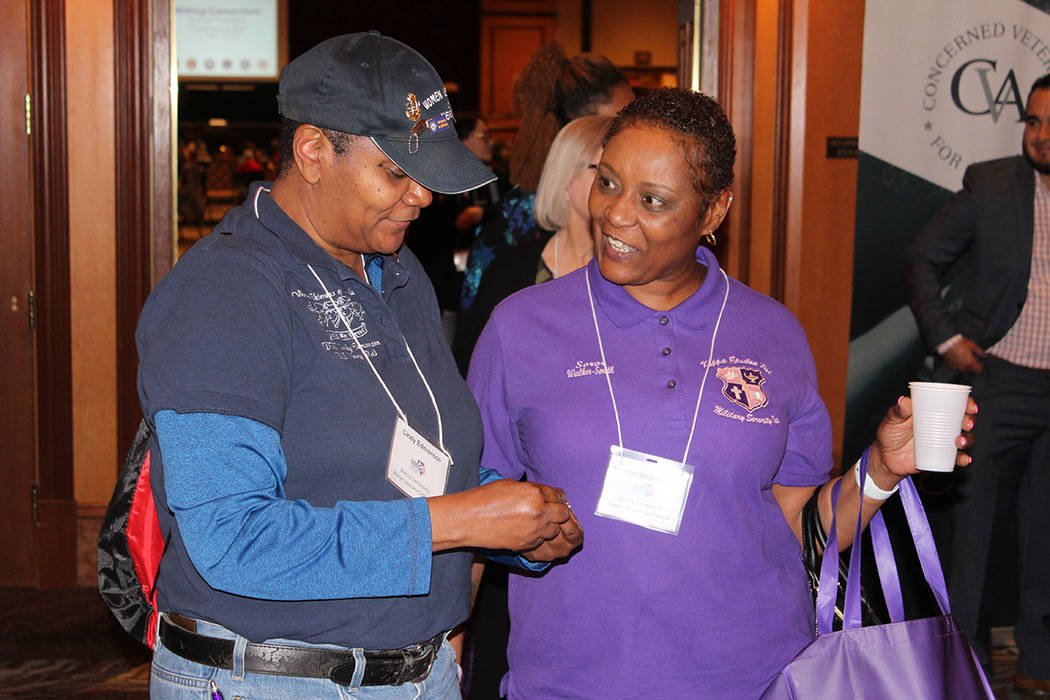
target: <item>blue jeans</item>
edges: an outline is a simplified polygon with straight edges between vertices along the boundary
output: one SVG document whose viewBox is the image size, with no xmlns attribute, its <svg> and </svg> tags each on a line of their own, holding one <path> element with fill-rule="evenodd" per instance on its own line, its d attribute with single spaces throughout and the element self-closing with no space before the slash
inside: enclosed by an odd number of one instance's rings
<svg viewBox="0 0 1050 700">
<path fill-rule="evenodd" d="M 219 625 L 201 621 L 198 625 L 198 632 L 209 636 L 235 640 L 234 669 L 226 670 L 199 664 L 185 659 L 166 649 L 158 638 L 153 657 L 150 681 L 150 697 L 154 700 L 211 700 L 209 681 L 214 681 L 225 700 L 328 700 L 461 700 L 454 652 L 447 641 L 441 646 L 429 675 L 424 681 L 396 686 L 354 686 L 364 672 L 364 665 L 359 663 L 352 685 L 342 686 L 326 679 L 287 677 L 243 672 L 244 638 Z M 336 648 L 329 645 L 308 645 L 292 640 L 274 639 L 271 643 Z M 363 658 L 362 650 L 354 649 L 355 657 Z"/>
</svg>

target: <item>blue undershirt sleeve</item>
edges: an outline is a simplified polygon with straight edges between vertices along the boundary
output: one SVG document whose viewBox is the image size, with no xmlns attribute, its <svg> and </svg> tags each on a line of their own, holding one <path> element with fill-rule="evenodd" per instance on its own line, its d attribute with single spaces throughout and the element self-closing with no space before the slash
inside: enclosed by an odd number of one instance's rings
<svg viewBox="0 0 1050 700">
<path fill-rule="evenodd" d="M 392 501 L 341 501 L 332 509 L 285 498 L 286 463 L 278 431 L 262 423 L 239 416 L 162 410 L 155 414 L 156 433 L 162 459 L 167 500 L 188 553 L 196 569 L 211 587 L 234 594 L 270 600 L 300 600 L 417 595 L 429 592 L 432 557 L 428 501 L 421 498 Z"/>
<path fill-rule="evenodd" d="M 479 466 L 480 485 L 484 485 L 505 478 L 497 471 L 483 466 Z"/>
<path fill-rule="evenodd" d="M 550 562 L 533 562 L 520 555 L 509 552 L 502 552 L 495 550 L 485 550 L 485 556 L 491 561 L 509 566 L 513 566 L 535 572 L 542 572 L 551 566 Z M 499 472 L 482 466 L 479 468 L 480 484 L 484 485 L 504 478 Z"/>
</svg>

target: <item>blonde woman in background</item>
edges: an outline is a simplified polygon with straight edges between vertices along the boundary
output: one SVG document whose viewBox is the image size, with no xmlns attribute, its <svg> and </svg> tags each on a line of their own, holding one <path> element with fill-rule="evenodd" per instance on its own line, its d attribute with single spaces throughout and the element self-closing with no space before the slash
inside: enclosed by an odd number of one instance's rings
<svg viewBox="0 0 1050 700">
<path fill-rule="evenodd" d="M 590 218 L 587 208 L 587 198 L 601 152 L 601 141 L 612 117 L 595 115 L 575 119 L 560 130 L 552 143 L 538 182 L 535 203 L 535 216 L 543 234 L 522 240 L 516 246 L 500 248 L 481 277 L 470 315 L 461 314 L 457 322 L 457 337 L 477 338 L 494 307 L 506 297 L 520 289 L 558 277 L 581 267 L 593 257 L 593 239 L 590 233 Z"/>
<path fill-rule="evenodd" d="M 591 218 L 587 208 L 587 200 L 602 150 L 601 141 L 612 118 L 605 116 L 589 116 L 574 120 L 564 127 L 555 138 L 541 174 L 537 191 L 535 210 L 538 223 L 543 228 L 555 232 L 543 248 L 541 259 L 551 278 L 558 278 L 585 265 L 593 256 L 594 243 L 591 233 Z M 543 271 L 538 271 L 537 280 L 544 275 Z"/>
<path fill-rule="evenodd" d="M 512 188 L 503 195 L 497 212 L 483 220 L 475 232 L 465 271 L 453 350 L 460 371 L 465 373 L 475 343 L 492 309 L 502 296 L 487 305 L 476 301 L 484 274 L 497 257 L 515 254 L 513 249 L 545 240 L 551 233 L 540 227 L 535 218 L 534 203 L 539 178 L 553 140 L 560 129 L 576 118 L 592 115 L 612 116 L 634 98 L 634 92 L 624 75 L 604 56 L 588 53 L 567 58 L 562 47 L 556 43 L 548 43 L 535 52 L 519 75 L 513 87 L 513 107 L 521 122 L 511 146 L 509 163 Z"/>
</svg>

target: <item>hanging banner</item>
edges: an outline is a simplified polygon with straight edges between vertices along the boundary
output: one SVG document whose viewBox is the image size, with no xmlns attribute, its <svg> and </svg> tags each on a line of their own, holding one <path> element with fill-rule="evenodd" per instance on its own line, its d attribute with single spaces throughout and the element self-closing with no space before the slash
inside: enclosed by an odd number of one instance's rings
<svg viewBox="0 0 1050 700">
<path fill-rule="evenodd" d="M 884 0 L 866 3 L 859 149 L 952 192 L 959 189 L 966 165 L 1018 153 L 1027 94 L 1032 83 L 1050 70 L 1050 19 L 1044 11 L 1017 0 Z"/>
<path fill-rule="evenodd" d="M 1050 0 L 881 0 L 866 3 L 861 94 L 853 296 L 844 460 L 855 459 L 866 444 L 885 411 L 920 372 L 927 350 L 922 346 L 900 282 L 901 257 L 908 244 L 960 186 L 966 167 L 973 163 L 1020 153 L 1026 99 L 1033 81 L 1050 72 Z"/>
<path fill-rule="evenodd" d="M 277 0 L 175 0 L 174 7 L 176 52 L 179 78 L 236 79 L 276 79 L 281 68 L 279 52 L 279 6 Z"/>
</svg>

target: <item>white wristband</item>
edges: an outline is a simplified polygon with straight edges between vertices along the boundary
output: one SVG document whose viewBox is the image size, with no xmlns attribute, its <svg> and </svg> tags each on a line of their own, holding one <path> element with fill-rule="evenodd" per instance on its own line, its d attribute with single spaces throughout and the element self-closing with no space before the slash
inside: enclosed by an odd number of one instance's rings
<svg viewBox="0 0 1050 700">
<path fill-rule="evenodd" d="M 887 491 L 882 489 L 875 483 L 870 474 L 866 474 L 865 483 L 863 491 L 865 497 L 877 500 L 885 500 L 898 491 L 899 486 L 895 486 L 892 490 Z M 854 474 L 857 485 L 860 486 L 860 475 L 861 471 L 860 464 L 860 459 L 855 463 Z"/>
</svg>

